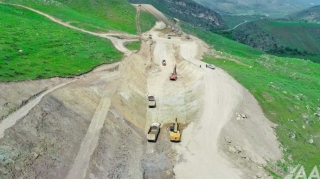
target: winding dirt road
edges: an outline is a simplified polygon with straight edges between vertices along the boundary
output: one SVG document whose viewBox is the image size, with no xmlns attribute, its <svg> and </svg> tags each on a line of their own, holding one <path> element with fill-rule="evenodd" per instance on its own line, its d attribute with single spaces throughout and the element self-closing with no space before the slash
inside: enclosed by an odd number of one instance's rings
<svg viewBox="0 0 320 179">
<path fill-rule="evenodd" d="M 193 123 L 183 132 L 184 138 L 180 146 L 177 146 L 178 153 L 186 160 L 180 163 L 175 166 L 174 170 L 178 179 L 181 178 L 208 178 L 223 179 L 230 178 L 235 179 L 239 178 L 242 174 L 239 170 L 235 169 L 226 159 L 222 157 L 218 150 L 218 140 L 220 132 L 224 126 L 232 117 L 238 104 L 242 101 L 241 86 L 234 81 L 227 73 L 220 69 L 213 70 L 209 68 L 205 68 L 205 63 L 195 60 L 196 50 L 196 44 L 183 44 L 181 47 L 181 53 L 185 60 L 187 60 L 198 66 L 202 66 L 205 73 L 205 101 L 203 114 L 200 120 Z"/>
<path fill-rule="evenodd" d="M 153 32 L 153 41 L 156 43 L 154 53 L 156 59 L 168 59 L 168 66 L 161 67 L 161 71 L 154 77 L 150 76 L 148 79 L 148 89 L 150 93 L 154 92 L 157 98 L 161 102 L 162 98 L 170 98 L 171 93 L 184 91 L 184 87 L 178 84 L 182 79 L 177 80 L 172 88 L 169 87 L 170 83 L 168 77 L 175 63 L 174 58 L 173 49 L 180 49 L 180 54 L 183 59 L 190 62 L 187 66 L 198 68 L 202 73 L 198 72 L 193 75 L 203 75 L 205 84 L 204 97 L 204 107 L 202 116 L 198 121 L 197 119 L 184 130 L 182 136 L 182 142 L 172 146 L 177 150 L 178 158 L 183 158 L 183 162 L 177 163 L 174 168 L 175 177 L 183 179 L 186 178 L 205 178 L 224 179 L 228 178 L 237 179 L 243 174 L 238 170 L 221 155 L 218 150 L 218 140 L 220 132 L 225 124 L 230 120 L 235 111 L 236 106 L 242 101 L 241 86 L 226 73 L 220 69 L 213 70 L 205 67 L 205 63 L 195 57 L 199 54 L 198 50 L 202 46 L 196 41 L 184 41 L 179 38 L 174 37 L 170 40 L 159 36 L 157 32 Z M 186 117 L 182 115 L 187 110 L 178 110 L 177 108 L 181 109 L 187 105 L 181 96 L 181 103 L 171 109 L 171 116 L 168 111 L 161 110 L 161 104 L 155 109 L 148 110 L 147 117 L 150 122 L 171 122 L 169 117 L 173 118 L 177 114 L 180 121 L 184 122 Z M 155 60 L 155 64 L 160 64 L 160 60 Z M 170 90 L 166 94 L 166 88 Z M 179 65 L 178 67 L 178 75 L 179 73 Z"/>
</svg>

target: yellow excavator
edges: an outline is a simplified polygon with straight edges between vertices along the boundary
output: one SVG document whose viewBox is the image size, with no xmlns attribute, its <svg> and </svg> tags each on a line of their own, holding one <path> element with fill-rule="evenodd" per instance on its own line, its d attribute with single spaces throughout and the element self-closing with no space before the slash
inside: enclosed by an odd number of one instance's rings
<svg viewBox="0 0 320 179">
<path fill-rule="evenodd" d="M 180 142 L 181 136 L 179 129 L 179 125 L 177 121 L 177 117 L 175 120 L 175 121 L 171 127 L 170 125 L 170 141 L 175 142 Z"/>
</svg>

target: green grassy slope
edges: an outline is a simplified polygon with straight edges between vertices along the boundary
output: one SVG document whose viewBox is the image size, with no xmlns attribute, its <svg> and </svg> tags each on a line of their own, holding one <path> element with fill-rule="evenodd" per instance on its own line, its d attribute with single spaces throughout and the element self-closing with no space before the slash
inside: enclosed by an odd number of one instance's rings
<svg viewBox="0 0 320 179">
<path fill-rule="evenodd" d="M 14 3 L 28 6 L 32 8 L 36 9 L 53 16 L 66 22 L 69 22 L 73 25 L 90 31 L 103 32 L 107 32 L 111 30 L 127 32 L 127 33 L 136 34 L 136 30 L 135 17 L 136 12 L 135 8 L 131 5 L 125 0 L 60 0 L 52 0 L 48 1 L 38 0 L 2 0 L 3 2 L 10 3 Z"/>
<path fill-rule="evenodd" d="M 320 24 L 310 23 L 289 22 L 271 21 L 266 21 L 266 24 L 261 26 L 263 30 L 275 37 L 277 39 L 278 43 L 284 46 L 295 49 L 298 49 L 302 51 L 307 51 L 314 54 L 320 53 Z"/>
<path fill-rule="evenodd" d="M 139 41 L 133 41 L 135 42 L 131 42 L 127 44 L 126 43 L 126 48 L 130 50 L 139 50 L 141 45 L 141 42 Z"/>
<path fill-rule="evenodd" d="M 140 14 L 140 23 L 141 31 L 144 32 L 145 32 L 151 29 L 155 24 L 157 20 L 155 17 L 148 13 L 143 11 L 141 11 Z"/>
<path fill-rule="evenodd" d="M 209 44 L 216 50 L 220 51 L 236 58 L 240 56 L 243 57 L 258 57 L 265 53 L 260 51 L 243 44 L 239 43 L 235 43 L 234 41 L 211 32 L 198 28 L 196 28 L 186 23 L 182 22 L 181 21 L 181 26 L 183 27 L 185 32 L 195 35 L 207 42 Z"/>
<path fill-rule="evenodd" d="M 0 15 L 1 19 L 0 32 L 0 81 L 11 81 L 31 79 L 42 78 L 47 78 L 55 76 L 70 76 L 86 72 L 98 65 L 105 63 L 109 63 L 117 61 L 122 58 L 122 54 L 116 50 L 108 39 L 104 39 L 72 30 L 55 23 L 40 15 L 28 10 L 11 6 L 4 5 L 0 5 Z M 21 54 L 18 50 L 22 50 Z"/>
<path fill-rule="evenodd" d="M 245 21 L 249 22 L 258 20 L 263 19 L 267 19 L 268 17 L 264 15 L 222 15 L 222 17 L 230 28 L 232 28 L 241 23 L 245 22 Z"/>
<path fill-rule="evenodd" d="M 255 48 L 263 50 L 269 53 L 274 54 L 281 56 L 294 57 L 308 59 L 320 63 L 320 24 L 313 23 L 295 22 L 276 21 L 266 20 L 261 20 L 253 22 L 247 23 L 240 26 L 232 32 L 232 38 L 242 43 L 246 44 Z"/>
<path fill-rule="evenodd" d="M 207 56 L 204 61 L 215 65 L 224 69 L 253 94 L 258 101 L 267 117 L 273 122 L 277 124 L 276 133 L 281 144 L 285 155 L 285 162 L 277 162 L 278 168 L 282 168 L 281 172 L 277 171 L 273 166 L 269 167 L 277 173 L 288 172 L 288 168 L 300 164 L 304 165 L 309 175 L 315 165 L 319 165 L 320 157 L 320 83 L 320 65 L 306 60 L 290 58 L 272 56 L 256 50 L 244 45 L 215 34 L 197 29 L 193 29 L 189 27 L 188 30 L 199 36 L 216 49 L 224 53 L 218 54 L 227 58 L 231 57 L 249 66 L 242 65 L 229 60 L 217 59 L 211 56 Z"/>
</svg>

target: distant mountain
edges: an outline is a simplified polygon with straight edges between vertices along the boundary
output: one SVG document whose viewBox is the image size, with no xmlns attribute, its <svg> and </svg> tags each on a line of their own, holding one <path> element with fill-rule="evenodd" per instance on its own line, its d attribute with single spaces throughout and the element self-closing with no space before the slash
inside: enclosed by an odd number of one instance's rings
<svg viewBox="0 0 320 179">
<path fill-rule="evenodd" d="M 131 3 L 136 3 L 134 4 L 141 3 L 150 4 L 152 5 L 165 14 L 191 24 L 196 27 L 202 28 L 206 30 L 214 31 L 228 28 L 226 22 L 222 19 L 220 15 L 214 11 L 202 5 L 197 3 L 190 0 L 127 0 Z"/>
<path fill-rule="evenodd" d="M 316 6 L 314 6 L 305 10 L 301 11 L 297 13 L 292 14 L 287 17 L 288 18 L 292 20 L 301 20 L 311 22 L 315 22 L 320 23 L 320 5 Z"/>
<path fill-rule="evenodd" d="M 320 54 L 320 24 L 301 22 L 280 21 L 270 20 L 257 20 L 259 21 L 249 22 L 244 24 L 233 30 L 230 35 L 235 40 L 242 43 L 255 48 L 269 53 L 282 55 L 289 56 L 314 56 Z"/>
<path fill-rule="evenodd" d="M 256 14 L 288 14 L 307 8 L 311 6 L 310 3 L 311 0 L 269 0 L 271 1 L 263 0 L 192 0 L 196 2 L 197 2 L 218 12 L 219 13 L 226 14 L 230 13 L 231 14 L 251 15 Z M 320 1 L 318 0 L 313 0 L 316 1 Z"/>
</svg>

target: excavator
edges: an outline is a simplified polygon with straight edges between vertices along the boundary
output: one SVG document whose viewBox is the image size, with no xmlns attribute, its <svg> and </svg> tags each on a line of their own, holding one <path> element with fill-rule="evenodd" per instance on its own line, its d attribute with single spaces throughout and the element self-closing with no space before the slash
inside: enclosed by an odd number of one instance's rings
<svg viewBox="0 0 320 179">
<path fill-rule="evenodd" d="M 170 125 L 170 141 L 175 142 L 180 142 L 181 136 L 179 129 L 179 125 L 177 121 L 177 117 L 175 120 L 175 121 L 171 127 Z"/>
<path fill-rule="evenodd" d="M 177 79 L 176 66 L 176 64 L 173 70 L 173 73 L 171 74 L 169 78 L 171 79 L 169 80 L 173 80 L 176 81 Z"/>
</svg>

